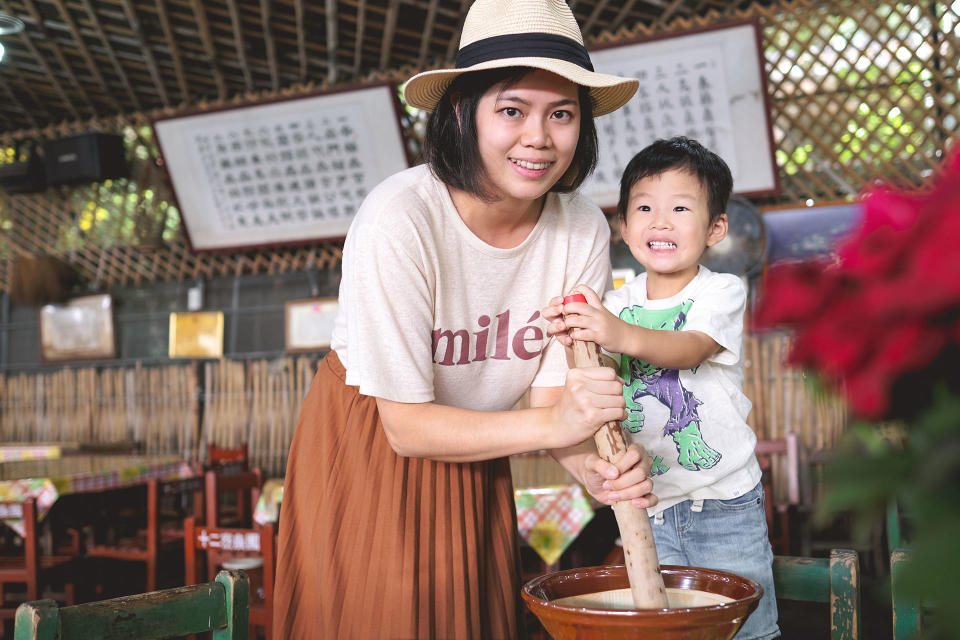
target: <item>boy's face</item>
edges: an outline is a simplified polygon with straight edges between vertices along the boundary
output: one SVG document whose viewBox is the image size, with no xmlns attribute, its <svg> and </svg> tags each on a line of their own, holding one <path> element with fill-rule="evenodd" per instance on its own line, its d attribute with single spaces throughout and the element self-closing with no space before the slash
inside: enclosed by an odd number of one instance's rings
<svg viewBox="0 0 960 640">
<path fill-rule="evenodd" d="M 709 222 L 708 194 L 705 187 L 695 175 L 683 170 L 671 169 L 659 175 L 643 178 L 632 186 L 625 219 L 621 221 L 621 233 L 632 254 L 646 268 L 649 283 L 651 278 L 665 278 L 680 284 L 677 292 L 696 275 L 700 259 L 706 248 L 715 244 L 725 237 L 727 230 L 727 218 L 725 213 L 713 222 Z"/>
</svg>

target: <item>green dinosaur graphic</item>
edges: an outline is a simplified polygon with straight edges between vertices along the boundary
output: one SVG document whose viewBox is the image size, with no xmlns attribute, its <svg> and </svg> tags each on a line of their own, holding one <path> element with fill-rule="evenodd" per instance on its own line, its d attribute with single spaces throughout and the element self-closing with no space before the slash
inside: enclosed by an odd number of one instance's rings
<svg viewBox="0 0 960 640">
<path fill-rule="evenodd" d="M 677 369 L 664 369 L 635 358 L 624 356 L 621 360 L 621 376 L 626 382 L 624 393 L 629 417 L 622 425 L 632 433 L 639 433 L 644 427 L 644 416 L 640 399 L 647 396 L 652 397 L 669 409 L 670 415 L 663 429 L 663 436 L 671 435 L 678 453 L 678 463 L 687 470 L 695 471 L 714 467 L 723 456 L 705 442 L 700 431 L 700 420 L 697 408 L 702 402 L 682 386 Z M 657 330 L 681 330 L 693 301 L 688 300 L 676 307 L 662 310 L 650 310 L 637 306 L 623 309 L 618 317 L 631 324 Z M 666 472 L 667 468 L 661 462 L 650 475 L 658 475 Z"/>
</svg>

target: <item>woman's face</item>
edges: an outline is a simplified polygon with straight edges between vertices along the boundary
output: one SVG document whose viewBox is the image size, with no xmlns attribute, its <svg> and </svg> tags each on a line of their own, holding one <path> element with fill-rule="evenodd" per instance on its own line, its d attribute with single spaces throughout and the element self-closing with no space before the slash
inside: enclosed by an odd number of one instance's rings
<svg viewBox="0 0 960 640">
<path fill-rule="evenodd" d="M 577 148 L 580 126 L 580 109 L 577 84 L 546 71 L 534 70 L 507 88 L 502 83 L 491 87 L 480 100 L 477 107 L 476 120 L 479 152 L 486 172 L 488 189 L 502 201 L 516 200 L 521 206 L 546 194 L 568 170 Z"/>
</svg>

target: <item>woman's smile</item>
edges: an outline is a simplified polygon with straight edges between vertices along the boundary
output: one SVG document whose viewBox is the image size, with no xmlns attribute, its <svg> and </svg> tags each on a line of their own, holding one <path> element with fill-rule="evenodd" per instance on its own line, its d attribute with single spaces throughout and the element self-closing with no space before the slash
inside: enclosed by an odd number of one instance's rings
<svg viewBox="0 0 960 640">
<path fill-rule="evenodd" d="M 568 170 L 576 151 L 580 129 L 580 108 L 577 85 L 548 71 L 535 70 L 509 85 L 495 85 L 481 98 L 476 115 L 478 144 L 489 190 L 501 201 L 514 201 L 523 209 L 550 190 Z"/>
</svg>

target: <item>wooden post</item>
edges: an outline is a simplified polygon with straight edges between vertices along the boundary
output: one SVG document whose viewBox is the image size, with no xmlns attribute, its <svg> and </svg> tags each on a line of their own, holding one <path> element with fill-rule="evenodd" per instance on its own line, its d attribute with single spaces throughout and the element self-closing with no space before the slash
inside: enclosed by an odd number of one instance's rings
<svg viewBox="0 0 960 640">
<path fill-rule="evenodd" d="M 665 587 L 661 574 L 653 535 L 646 509 L 635 506 L 628 501 L 614 503 L 613 507 L 623 544 L 627 572 L 634 604 L 637 609 L 668 608 Z M 625 453 L 627 446 L 620 425 L 614 420 L 602 426 L 594 436 L 599 456 L 612 464 Z M 574 360 L 577 367 L 602 366 L 600 348 L 594 342 L 574 340 L 573 345 Z M 579 297 L 572 300 L 573 296 L 564 297 L 564 303 L 575 301 L 587 302 L 583 295 L 575 294 Z"/>
</svg>

